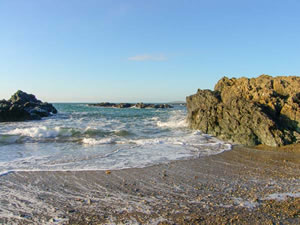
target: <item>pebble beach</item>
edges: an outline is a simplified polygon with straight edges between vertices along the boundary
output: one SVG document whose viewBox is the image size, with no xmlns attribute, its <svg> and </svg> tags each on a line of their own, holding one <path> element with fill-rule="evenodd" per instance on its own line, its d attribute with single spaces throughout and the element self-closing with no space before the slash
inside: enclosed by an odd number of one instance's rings
<svg viewBox="0 0 300 225">
<path fill-rule="evenodd" d="M 7 224 L 116 224 L 280 224 L 299 224 L 300 220 L 299 210 L 300 196 L 300 145 L 293 145 L 286 151 L 287 145 L 283 150 L 279 148 L 268 148 L 260 146 L 255 149 L 251 149 L 240 146 L 233 146 L 232 150 L 215 155 L 193 159 L 173 161 L 168 163 L 148 167 L 106 171 L 83 171 L 57 172 L 53 171 L 43 172 L 13 172 L 0 177 L 1 188 L 7 196 L 1 196 L 2 213 L 6 210 L 7 216 L 14 207 L 15 215 L 0 219 L 0 223 Z M 6 208 L 2 205 L 9 202 Z"/>
</svg>

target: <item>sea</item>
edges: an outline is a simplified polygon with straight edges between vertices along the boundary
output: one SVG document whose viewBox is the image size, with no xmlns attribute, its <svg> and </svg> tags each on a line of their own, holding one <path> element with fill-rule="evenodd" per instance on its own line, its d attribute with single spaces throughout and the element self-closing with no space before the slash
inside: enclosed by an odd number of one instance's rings
<svg viewBox="0 0 300 225">
<path fill-rule="evenodd" d="M 140 168 L 172 161 L 206 156 L 223 152 L 231 149 L 231 145 L 201 132 L 189 129 L 186 119 L 187 111 L 185 105 L 176 105 L 170 109 L 146 109 L 128 108 L 124 109 L 112 108 L 92 107 L 85 103 L 58 103 L 53 105 L 58 109 L 58 114 L 35 121 L 0 123 L 0 176 L 15 171 L 70 171 L 93 170 L 111 170 L 129 168 Z"/>
</svg>

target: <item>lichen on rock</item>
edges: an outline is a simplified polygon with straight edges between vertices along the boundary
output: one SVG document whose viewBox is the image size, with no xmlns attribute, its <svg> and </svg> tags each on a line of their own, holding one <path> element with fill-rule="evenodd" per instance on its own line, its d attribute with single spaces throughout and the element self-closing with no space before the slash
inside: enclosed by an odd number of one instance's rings
<svg viewBox="0 0 300 225">
<path fill-rule="evenodd" d="M 215 86 L 214 91 L 208 90 L 199 90 L 195 95 L 187 96 L 188 121 L 191 128 L 201 130 L 206 133 L 216 136 L 222 139 L 250 146 L 261 144 L 272 146 L 279 146 L 300 142 L 300 77 L 294 76 L 282 76 L 274 77 L 266 75 L 262 75 L 257 78 L 231 78 L 223 77 Z"/>
</svg>

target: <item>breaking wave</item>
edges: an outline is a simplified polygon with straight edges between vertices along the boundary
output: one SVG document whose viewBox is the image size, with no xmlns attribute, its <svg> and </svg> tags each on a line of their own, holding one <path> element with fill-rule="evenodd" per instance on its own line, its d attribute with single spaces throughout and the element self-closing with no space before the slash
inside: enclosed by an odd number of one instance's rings
<svg viewBox="0 0 300 225">
<path fill-rule="evenodd" d="M 60 114 L 38 121 L 32 121 L 13 123 L 8 123 L 4 126 L 0 126 L 0 171 L 32 170 L 75 170 L 104 169 L 118 169 L 136 167 L 142 167 L 165 162 L 193 157 L 215 154 L 231 149 L 231 145 L 201 132 L 188 129 L 186 118 L 186 109 L 182 106 L 171 109 L 151 109 L 143 110 L 88 107 L 84 104 L 55 104 Z"/>
</svg>

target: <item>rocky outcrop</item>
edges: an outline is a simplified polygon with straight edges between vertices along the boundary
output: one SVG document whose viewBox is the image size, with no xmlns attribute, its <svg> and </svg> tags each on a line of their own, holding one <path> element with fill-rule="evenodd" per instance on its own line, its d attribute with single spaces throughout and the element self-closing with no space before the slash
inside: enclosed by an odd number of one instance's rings
<svg viewBox="0 0 300 225">
<path fill-rule="evenodd" d="M 123 103 L 115 104 L 117 103 L 102 102 L 104 103 L 88 104 L 89 106 L 104 107 L 121 108 L 139 108 L 137 109 L 153 108 L 157 109 L 160 108 L 172 108 L 174 107 L 168 104 L 149 104 L 139 103 L 135 104 L 129 103 Z"/>
<path fill-rule="evenodd" d="M 16 121 L 35 120 L 43 118 L 41 117 L 46 117 L 57 113 L 57 111 L 53 105 L 48 103 L 44 103 L 37 99 L 34 95 L 25 93 L 25 92 L 18 90 L 8 101 L 4 100 L 0 101 L 0 122 L 11 122 Z"/>
<path fill-rule="evenodd" d="M 261 75 L 260 77 L 248 79 L 249 78 L 230 79 L 226 77 L 222 78 L 215 86 L 214 91 L 208 90 L 200 90 L 194 95 L 187 97 L 188 121 L 191 128 L 201 130 L 206 133 L 216 136 L 222 139 L 250 146 L 261 144 L 272 146 L 280 146 L 293 143 L 300 142 L 300 77 L 293 76 L 285 77 L 273 77 L 266 75 Z"/>
</svg>

